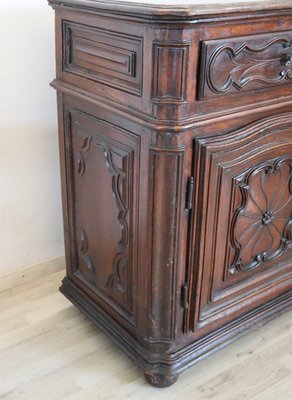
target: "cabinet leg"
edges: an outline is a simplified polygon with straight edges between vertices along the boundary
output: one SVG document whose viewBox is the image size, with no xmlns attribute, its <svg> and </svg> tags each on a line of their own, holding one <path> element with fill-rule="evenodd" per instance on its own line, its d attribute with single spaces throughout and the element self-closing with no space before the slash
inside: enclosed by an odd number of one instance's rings
<svg viewBox="0 0 292 400">
<path fill-rule="evenodd" d="M 165 388 L 170 386 L 176 382 L 179 376 L 179 374 L 174 374 L 166 375 L 159 373 L 151 373 L 147 372 L 149 373 L 144 373 L 145 378 L 148 383 L 158 388 Z"/>
</svg>

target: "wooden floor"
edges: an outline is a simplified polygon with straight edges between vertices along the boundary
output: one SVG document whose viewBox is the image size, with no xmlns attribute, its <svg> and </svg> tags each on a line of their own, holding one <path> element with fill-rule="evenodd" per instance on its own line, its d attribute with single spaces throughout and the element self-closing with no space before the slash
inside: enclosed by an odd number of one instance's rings
<svg viewBox="0 0 292 400">
<path fill-rule="evenodd" d="M 55 273 L 0 293 L 0 400 L 108 400 L 119 399 L 148 400 L 162 399 L 223 400 L 292 400 L 292 312 L 288 313 L 257 331 L 243 338 L 193 367 L 181 375 L 177 383 L 168 389 L 157 389 L 146 384 L 142 375 L 131 361 L 116 348 L 107 337 L 98 330 L 57 291 L 63 272 Z"/>
</svg>

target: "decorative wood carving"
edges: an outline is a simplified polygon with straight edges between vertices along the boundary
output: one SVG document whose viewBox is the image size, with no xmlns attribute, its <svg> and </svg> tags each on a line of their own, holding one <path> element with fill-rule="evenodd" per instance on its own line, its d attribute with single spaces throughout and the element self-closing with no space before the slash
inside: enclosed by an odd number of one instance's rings
<svg viewBox="0 0 292 400">
<path fill-rule="evenodd" d="M 277 35 L 259 35 L 248 37 L 233 38 L 224 40 L 217 40 L 207 41 L 203 43 L 203 53 L 202 57 L 203 61 L 201 69 L 205 78 L 202 82 L 200 98 L 207 98 L 222 95 L 227 92 L 234 93 L 248 90 L 252 90 L 257 87 L 262 88 L 280 84 L 287 80 L 292 80 L 292 39 L 291 32 L 287 33 L 284 32 Z"/>
<path fill-rule="evenodd" d="M 117 244 L 117 253 L 114 257 L 113 262 L 113 273 L 108 277 L 107 286 L 112 288 L 114 287 L 122 293 L 126 293 L 127 287 L 128 255 L 128 224 L 126 218 L 128 211 L 128 206 L 127 201 L 128 195 L 127 191 L 123 190 L 123 180 L 127 177 L 129 160 L 127 155 L 122 159 L 122 163 L 126 170 L 121 169 L 115 165 L 113 160 L 114 156 L 113 152 L 110 146 L 102 141 L 96 144 L 102 148 L 108 170 L 112 177 L 112 195 L 118 210 L 118 219 L 121 231 L 121 239 Z M 78 132 L 83 136 L 83 141 L 77 153 L 77 171 L 80 178 L 84 175 L 86 166 L 85 161 L 83 156 L 83 152 L 89 152 L 90 150 L 92 140 L 92 136 Z M 91 257 L 87 254 L 88 248 L 88 241 L 84 229 L 81 228 L 80 233 L 80 237 L 82 260 L 92 274 L 94 274 L 94 266 Z"/>
<path fill-rule="evenodd" d="M 79 239 L 80 243 L 81 263 L 86 267 L 87 271 L 86 275 L 88 280 L 89 278 L 93 283 L 95 280 L 95 275 L 96 277 L 95 271 L 95 267 L 91 257 L 88 253 L 88 240 L 85 232 L 83 228 L 80 228 L 80 234 Z"/>
<path fill-rule="evenodd" d="M 82 133 L 83 138 L 83 142 L 81 144 L 80 148 L 77 153 L 77 164 L 78 162 L 77 170 L 79 177 L 83 176 L 83 175 L 85 171 L 85 163 L 83 153 L 89 152 L 90 148 L 92 137 L 88 135 Z"/>
<path fill-rule="evenodd" d="M 217 319 L 222 321 L 237 312 L 244 312 L 244 308 L 256 301 L 262 289 L 267 293 L 276 290 L 277 283 L 289 286 L 289 276 L 286 271 L 292 271 L 292 265 L 288 261 L 292 250 L 291 241 L 292 195 L 291 179 L 292 173 L 292 146 L 291 133 L 292 115 L 289 113 L 261 120 L 237 131 L 200 139 L 195 142 L 195 165 L 197 188 L 194 198 L 198 201 L 194 220 L 201 218 L 193 235 L 192 263 L 193 275 L 189 279 L 189 287 L 192 288 L 193 282 L 198 282 L 195 290 L 190 289 L 193 297 L 190 302 L 193 308 L 189 315 L 191 321 L 190 326 L 194 330 L 212 323 Z M 221 316 L 224 311 L 226 317 Z"/>
<path fill-rule="evenodd" d="M 124 196 L 123 193 L 123 181 L 129 172 L 128 168 L 129 164 L 127 156 L 123 158 L 123 163 L 125 170 L 121 169 L 114 164 L 112 150 L 105 142 L 100 145 L 102 146 L 108 170 L 112 177 L 112 192 L 114 200 L 118 209 L 118 218 L 121 230 L 121 239 L 117 245 L 117 250 L 118 252 L 115 256 L 113 262 L 113 274 L 110 275 L 106 286 L 112 287 L 116 287 L 121 293 L 125 293 L 127 289 L 127 280 L 124 279 L 125 275 L 127 279 L 128 263 L 128 247 L 129 237 L 128 233 L 129 229 L 126 217 L 128 211 L 128 206 L 127 201 L 128 193 L 124 191 Z"/>
<path fill-rule="evenodd" d="M 82 26 L 78 24 L 72 23 L 66 21 L 63 26 L 64 36 L 64 70 L 71 73 L 77 74 L 106 85 L 141 96 L 142 88 L 142 38 L 104 30 L 91 27 Z"/>
<path fill-rule="evenodd" d="M 135 237 L 138 231 L 129 236 L 129 230 L 136 226 L 137 205 L 134 201 L 136 195 L 134 185 L 137 179 L 138 163 L 138 158 L 134 158 L 134 153 L 139 154 L 139 139 L 129 132 L 104 123 L 97 119 L 78 111 L 69 109 L 68 125 L 66 135 L 68 154 L 67 171 L 70 190 L 73 201 L 69 208 L 69 214 L 71 229 L 74 233 L 71 243 L 75 242 L 75 246 L 71 276 L 86 286 L 101 299 L 108 304 L 134 326 L 135 322 L 133 303 L 133 280 L 136 275 Z"/>
<path fill-rule="evenodd" d="M 235 250 L 236 255 L 230 270 L 232 273 L 236 270 L 247 271 L 257 268 L 266 262 L 274 260 L 283 254 L 292 243 L 292 159 L 278 159 L 271 162 L 265 163 L 248 171 L 243 177 L 239 178 L 239 186 L 242 196 L 242 203 L 236 212 L 233 221 L 231 229 L 231 243 Z"/>
<path fill-rule="evenodd" d="M 153 89 L 152 100 L 155 102 L 161 102 L 174 103 L 186 101 L 187 66 L 189 53 L 189 42 L 154 42 L 153 85 Z"/>
<path fill-rule="evenodd" d="M 88 239 L 86 234 L 84 228 L 80 227 L 79 230 L 79 241 L 80 261 L 82 266 L 81 269 L 85 272 L 86 276 L 91 282 L 95 282 L 95 267 L 92 259 L 88 252 Z M 79 131 L 79 135 L 81 139 L 80 146 L 77 152 L 77 172 L 80 179 L 84 175 L 86 164 L 85 166 L 84 154 L 89 152 L 91 147 L 92 137 L 89 135 Z"/>
</svg>

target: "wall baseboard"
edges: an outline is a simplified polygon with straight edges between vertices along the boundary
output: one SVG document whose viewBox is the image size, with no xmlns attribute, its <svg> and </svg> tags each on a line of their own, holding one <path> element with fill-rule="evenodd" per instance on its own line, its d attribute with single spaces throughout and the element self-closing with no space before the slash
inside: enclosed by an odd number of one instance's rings
<svg viewBox="0 0 292 400">
<path fill-rule="evenodd" d="M 61 255 L 39 263 L 27 266 L 7 274 L 0 276 L 0 292 L 2 292 L 18 286 L 28 282 L 42 277 L 65 269 L 65 256 Z"/>
</svg>

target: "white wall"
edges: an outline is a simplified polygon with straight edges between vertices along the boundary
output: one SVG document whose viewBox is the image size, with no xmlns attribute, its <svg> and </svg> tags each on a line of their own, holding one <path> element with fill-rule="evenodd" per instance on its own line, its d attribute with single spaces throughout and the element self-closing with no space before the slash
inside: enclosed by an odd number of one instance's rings
<svg viewBox="0 0 292 400">
<path fill-rule="evenodd" d="M 54 13 L 45 0 L 10 0 L 0 2 L 0 168 L 0 275 L 17 269 L 27 265 L 39 262 L 63 253 L 63 238 L 60 191 L 55 91 L 48 84 L 55 76 L 54 53 Z"/>
</svg>

